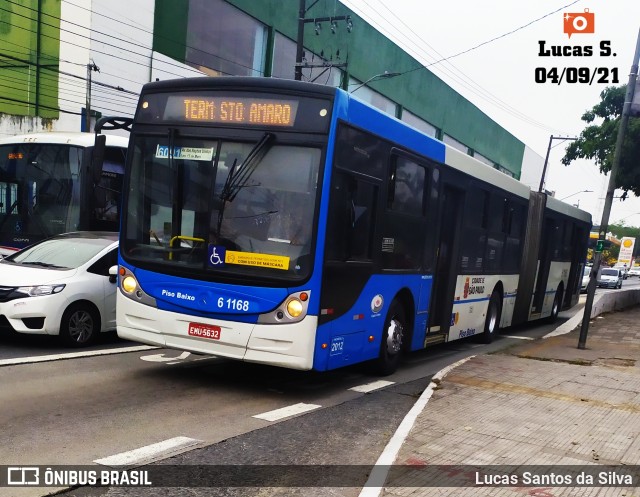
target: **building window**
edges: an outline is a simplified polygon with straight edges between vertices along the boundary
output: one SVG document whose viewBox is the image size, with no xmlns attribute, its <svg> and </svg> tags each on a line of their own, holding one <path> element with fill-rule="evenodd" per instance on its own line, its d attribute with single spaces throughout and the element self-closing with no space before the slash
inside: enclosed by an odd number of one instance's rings
<svg viewBox="0 0 640 497">
<path fill-rule="evenodd" d="M 443 139 L 442 141 L 446 144 L 468 155 L 469 151 L 468 147 L 454 138 L 446 134 L 443 134 Z"/>
<path fill-rule="evenodd" d="M 267 27 L 223 0 L 189 0 L 186 59 L 190 65 L 199 69 L 205 68 L 225 75 L 248 76 L 259 76 L 263 74 L 266 53 Z"/>
<path fill-rule="evenodd" d="M 428 135 L 433 137 L 437 137 L 437 128 L 426 121 L 420 118 L 416 115 L 410 112 L 403 108 L 401 120 L 406 123 Z"/>
</svg>

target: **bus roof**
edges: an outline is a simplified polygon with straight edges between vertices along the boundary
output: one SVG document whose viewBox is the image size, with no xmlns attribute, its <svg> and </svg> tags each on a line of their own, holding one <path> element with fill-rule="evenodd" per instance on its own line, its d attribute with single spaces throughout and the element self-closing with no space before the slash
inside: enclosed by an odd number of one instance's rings
<svg viewBox="0 0 640 497">
<path fill-rule="evenodd" d="M 19 143 L 37 143 L 60 144 L 65 144 L 83 147 L 93 146 L 95 141 L 95 134 L 86 132 L 42 132 L 38 133 L 32 133 L 17 135 L 5 138 L 0 138 L 0 145 L 14 144 Z M 107 146 L 117 146 L 127 148 L 128 144 L 128 138 L 119 136 L 105 134 Z"/>
<path fill-rule="evenodd" d="M 547 207 L 552 210 L 557 212 L 563 214 L 579 219 L 592 224 L 592 219 L 591 214 L 578 208 L 574 206 L 561 201 L 553 197 L 547 196 Z"/>
<path fill-rule="evenodd" d="M 173 91 L 177 87 L 181 90 L 197 89 L 224 88 L 229 88 L 235 90 L 249 90 L 257 88 L 263 90 L 271 88 L 280 91 L 303 91 L 328 96 L 332 96 L 336 94 L 337 89 L 333 87 L 319 84 L 276 78 L 252 77 L 220 76 L 218 77 L 194 77 L 150 82 L 143 85 L 141 94 L 150 91 Z"/>
</svg>

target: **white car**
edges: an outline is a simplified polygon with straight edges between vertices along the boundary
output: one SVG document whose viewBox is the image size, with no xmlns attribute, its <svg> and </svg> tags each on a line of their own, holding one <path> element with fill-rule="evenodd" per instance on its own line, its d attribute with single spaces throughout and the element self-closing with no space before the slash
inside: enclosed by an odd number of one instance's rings
<svg viewBox="0 0 640 497">
<path fill-rule="evenodd" d="M 628 274 L 630 276 L 640 276 L 640 266 L 633 266 L 629 269 Z"/>
<path fill-rule="evenodd" d="M 587 291 L 587 287 L 590 280 L 590 274 L 592 267 L 593 266 L 585 266 L 583 270 L 583 272 L 581 284 L 581 292 L 585 292 Z"/>
<path fill-rule="evenodd" d="M 109 232 L 74 232 L 55 236 L 14 253 L 0 261 L 0 331 L 4 328 L 18 333 L 58 335 L 70 346 L 84 346 L 94 341 L 99 332 L 115 329 L 116 286 L 115 277 L 109 275 L 109 269 L 117 264 L 118 234 Z"/>
</svg>

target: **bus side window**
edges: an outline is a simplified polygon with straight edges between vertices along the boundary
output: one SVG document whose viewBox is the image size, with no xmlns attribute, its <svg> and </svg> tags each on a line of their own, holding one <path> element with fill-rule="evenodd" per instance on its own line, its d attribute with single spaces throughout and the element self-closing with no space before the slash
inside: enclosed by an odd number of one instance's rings
<svg viewBox="0 0 640 497">
<path fill-rule="evenodd" d="M 355 260 L 368 261 L 372 259 L 372 243 L 374 227 L 374 215 L 378 190 L 378 186 L 345 173 L 337 171 L 333 186 L 330 204 L 329 221 L 327 229 L 327 259 L 337 261 Z"/>
</svg>

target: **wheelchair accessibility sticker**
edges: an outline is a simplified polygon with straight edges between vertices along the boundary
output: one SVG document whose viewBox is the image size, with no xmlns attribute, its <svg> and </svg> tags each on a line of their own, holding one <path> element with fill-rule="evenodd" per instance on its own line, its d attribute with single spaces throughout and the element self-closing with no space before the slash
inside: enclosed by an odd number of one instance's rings
<svg viewBox="0 0 640 497">
<path fill-rule="evenodd" d="M 226 248 L 222 246 L 210 244 L 208 247 L 208 258 L 209 264 L 213 266 L 224 265 L 225 262 Z"/>
</svg>

